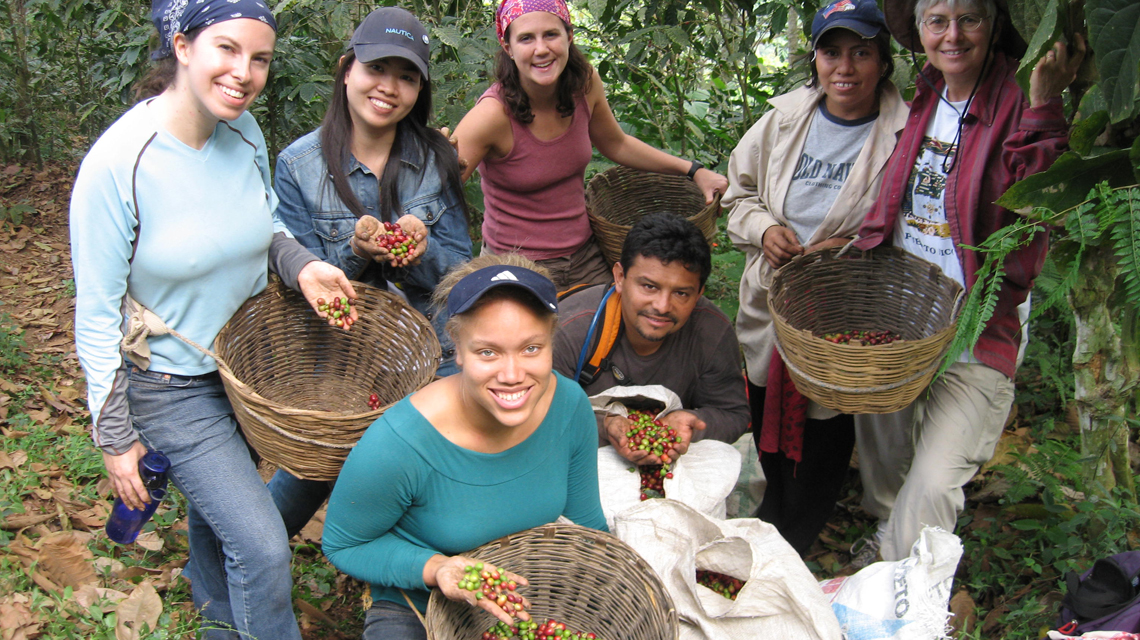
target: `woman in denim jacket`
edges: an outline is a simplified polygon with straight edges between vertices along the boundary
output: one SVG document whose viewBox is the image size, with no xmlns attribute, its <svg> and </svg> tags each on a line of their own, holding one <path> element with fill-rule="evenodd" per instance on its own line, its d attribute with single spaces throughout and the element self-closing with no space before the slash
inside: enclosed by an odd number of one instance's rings
<svg viewBox="0 0 1140 640">
<path fill-rule="evenodd" d="M 442 346 L 443 360 L 438 372 L 441 377 L 455 373 L 454 346 L 444 330 L 447 312 L 434 313 L 430 303 L 431 291 L 450 268 L 471 259 L 471 246 L 456 154 L 444 137 L 427 126 L 432 94 L 427 68 L 429 48 L 426 30 L 416 18 L 402 9 L 387 7 L 372 12 L 357 29 L 339 65 L 328 110 L 321 127 L 297 140 L 278 155 L 274 186 L 280 199 L 278 214 L 300 243 L 325 261 L 341 268 L 353 279 L 381 287 L 392 281 L 402 289 L 412 306 L 430 319 Z M 388 253 L 373 242 L 382 221 L 397 222 L 408 236 L 418 239 L 417 263 L 404 267 L 395 267 Z"/>
<path fill-rule="evenodd" d="M 427 127 L 432 94 L 428 71 L 429 39 L 423 26 L 410 12 L 387 6 L 371 12 L 358 27 L 338 65 L 329 106 L 321 127 L 294 142 L 279 155 L 274 186 L 280 199 L 277 214 L 301 244 L 354 279 L 383 288 L 390 281 L 402 288 L 412 306 L 429 318 L 442 345 L 443 359 L 437 373 L 442 377 L 456 372 L 454 344 L 444 329 L 449 313 L 431 308 L 431 292 L 451 267 L 471 260 L 471 245 L 456 153 L 444 136 Z M 269 485 L 291 537 L 300 530 L 329 494 L 329 483 L 302 481 L 280 470 Z M 394 222 L 419 243 L 407 266 L 374 242 L 383 221 Z"/>
</svg>

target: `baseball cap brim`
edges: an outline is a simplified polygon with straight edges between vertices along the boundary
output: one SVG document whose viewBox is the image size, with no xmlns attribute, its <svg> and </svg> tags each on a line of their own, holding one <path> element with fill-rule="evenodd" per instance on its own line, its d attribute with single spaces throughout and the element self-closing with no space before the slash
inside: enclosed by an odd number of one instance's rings
<svg viewBox="0 0 1140 640">
<path fill-rule="evenodd" d="M 496 265 L 478 270 L 459 281 L 448 295 L 447 306 L 451 315 L 458 315 L 468 310 L 485 294 L 496 287 L 509 286 L 521 288 L 535 296 L 541 304 L 552 312 L 557 314 L 557 291 L 553 283 L 547 278 L 526 268 L 503 265 Z"/>
<path fill-rule="evenodd" d="M 380 44 L 361 43 L 353 45 L 353 50 L 358 60 L 363 63 L 371 62 L 386 57 L 398 57 L 412 62 L 425 80 L 430 79 L 426 64 L 416 56 L 410 55 L 407 48 L 390 44 Z"/>
<path fill-rule="evenodd" d="M 854 32 L 864 39 L 869 39 L 873 38 L 886 28 L 886 24 L 874 24 L 859 20 L 851 19 L 836 19 L 829 24 L 817 34 L 812 43 L 813 49 L 825 33 L 840 27 Z"/>
</svg>

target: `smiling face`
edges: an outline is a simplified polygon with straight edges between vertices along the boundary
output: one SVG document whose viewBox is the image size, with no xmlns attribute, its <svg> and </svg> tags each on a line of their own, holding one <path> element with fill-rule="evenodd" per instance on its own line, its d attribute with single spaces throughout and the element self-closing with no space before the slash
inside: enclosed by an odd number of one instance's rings
<svg viewBox="0 0 1140 640">
<path fill-rule="evenodd" d="M 835 28 L 825 34 L 820 40 L 815 51 L 815 63 L 820 85 L 824 92 L 828 112 L 842 119 L 853 120 L 867 116 L 874 112 L 877 106 L 877 86 L 885 67 L 879 55 L 878 48 L 872 40 L 862 38 L 849 29 Z"/>
<path fill-rule="evenodd" d="M 464 407 L 472 424 L 486 428 L 536 427 L 546 415 L 537 408 L 549 406 L 548 392 L 553 390 L 552 360 L 554 317 L 541 317 L 521 302 L 508 296 L 491 300 L 464 314 L 455 332 L 456 362 L 459 368 Z"/>
<path fill-rule="evenodd" d="M 518 70 L 521 83 L 528 90 L 544 87 L 555 87 L 562 72 L 567 65 L 572 38 L 562 20 L 554 14 L 544 11 L 532 11 L 517 18 L 509 26 L 508 41 L 502 44 L 503 49 L 513 60 Z"/>
<path fill-rule="evenodd" d="M 926 10 L 921 18 L 923 22 L 919 27 L 920 39 L 929 62 L 942 73 L 951 87 L 965 87 L 968 92 L 981 73 L 989 48 L 994 25 L 992 19 L 983 18 L 980 28 L 974 31 L 964 31 L 956 19 L 965 14 L 983 15 L 982 9 L 959 2 L 955 9 L 950 9 L 942 2 Z M 935 15 L 948 20 L 948 28 L 941 34 L 934 34 L 925 22 Z M 951 99 L 967 99 L 960 96 Z"/>
<path fill-rule="evenodd" d="M 397 57 L 387 57 L 364 63 L 355 59 L 345 75 L 345 87 L 348 108 L 355 132 L 367 132 L 378 133 L 391 130 L 414 108 L 423 84 L 420 72 L 411 61 Z"/>
<path fill-rule="evenodd" d="M 618 262 L 613 267 L 616 288 L 621 297 L 621 307 L 626 337 L 639 355 L 649 355 L 655 353 L 667 336 L 681 329 L 687 322 L 703 291 L 699 274 L 689 270 L 678 260 L 667 264 L 656 258 L 638 255 L 627 273 Z"/>
<path fill-rule="evenodd" d="M 234 120 L 247 110 L 266 84 L 276 36 L 275 31 L 268 25 L 258 20 L 246 18 L 238 18 L 217 23 L 206 28 L 191 42 L 181 32 L 173 38 L 173 48 L 180 67 L 180 75 L 195 103 L 195 107 L 204 120 Z"/>
</svg>

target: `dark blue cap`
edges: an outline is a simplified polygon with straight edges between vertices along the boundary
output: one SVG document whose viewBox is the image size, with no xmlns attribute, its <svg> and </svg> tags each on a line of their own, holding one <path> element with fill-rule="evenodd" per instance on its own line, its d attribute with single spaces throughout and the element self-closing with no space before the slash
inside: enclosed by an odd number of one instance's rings
<svg viewBox="0 0 1140 640">
<path fill-rule="evenodd" d="M 813 20 L 811 34 L 813 50 L 818 44 L 819 40 L 824 33 L 834 28 L 843 28 L 853 31 L 866 40 L 872 38 L 887 28 L 884 16 L 874 0 L 838 0 L 818 10 Z"/>
<path fill-rule="evenodd" d="M 356 29 L 349 43 L 360 63 L 367 63 L 386 57 L 399 57 L 412 62 L 425 80 L 429 79 L 430 40 L 424 25 L 412 14 L 406 10 L 396 7 L 382 7 L 372 11 Z"/>
<path fill-rule="evenodd" d="M 500 286 L 514 286 L 522 288 L 530 292 L 546 307 L 553 313 L 558 313 L 557 292 L 553 283 L 547 278 L 531 270 L 516 266 L 496 265 L 477 270 L 461 279 L 453 288 L 448 296 L 448 308 L 451 315 L 458 315 L 470 309 L 487 291 Z"/>
</svg>

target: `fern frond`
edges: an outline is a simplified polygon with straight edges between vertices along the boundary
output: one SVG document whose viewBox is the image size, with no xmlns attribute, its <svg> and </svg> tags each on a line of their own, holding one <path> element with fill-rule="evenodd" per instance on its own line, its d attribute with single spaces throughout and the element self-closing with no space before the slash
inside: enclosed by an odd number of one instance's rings
<svg viewBox="0 0 1140 640">
<path fill-rule="evenodd" d="M 984 257 L 976 273 L 977 278 L 973 286 L 967 293 L 966 301 L 959 317 L 956 332 L 936 377 L 941 376 L 962 353 L 974 347 L 994 313 L 1000 289 L 1005 276 L 1005 260 L 1013 252 L 1029 244 L 1037 233 L 1044 231 L 1043 227 L 1035 221 L 1019 219 L 1015 223 L 998 230 L 977 247 L 965 247 L 976 251 Z"/>
<path fill-rule="evenodd" d="M 1130 189 L 1109 194 L 1104 203 L 1104 209 L 1112 209 L 1119 214 L 1116 222 L 1111 228 L 1110 233 L 1113 240 L 1113 248 L 1119 262 L 1123 287 L 1127 304 L 1133 309 L 1140 309 L 1140 189 Z"/>
<path fill-rule="evenodd" d="M 1047 290 L 1047 294 L 1044 300 L 1039 301 L 1035 299 L 1032 305 L 1032 311 L 1029 321 L 1031 322 L 1048 310 L 1053 308 L 1066 299 L 1068 294 L 1078 282 L 1080 273 L 1079 269 L 1085 250 L 1084 245 L 1079 245 L 1073 257 L 1065 266 L 1063 270 L 1057 260 L 1048 260 L 1047 265 L 1051 264 L 1056 271 L 1059 279 Z"/>
</svg>

